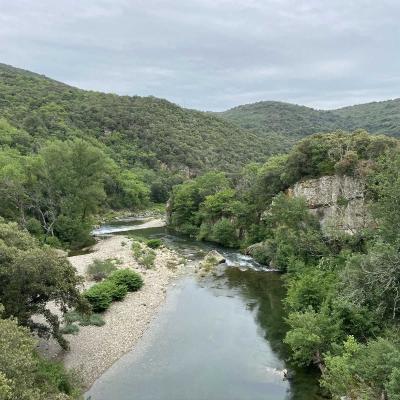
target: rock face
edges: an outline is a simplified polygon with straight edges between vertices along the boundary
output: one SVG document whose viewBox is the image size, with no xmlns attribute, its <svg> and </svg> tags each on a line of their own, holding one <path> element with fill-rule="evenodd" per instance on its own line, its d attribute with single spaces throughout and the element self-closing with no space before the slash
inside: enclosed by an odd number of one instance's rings
<svg viewBox="0 0 400 400">
<path fill-rule="evenodd" d="M 304 197 L 311 212 L 315 214 L 319 219 L 323 230 L 327 235 L 333 231 L 340 231 L 352 234 L 365 227 L 371 222 L 364 198 L 365 190 L 364 184 L 362 180 L 347 176 L 326 176 L 316 179 L 312 179 L 295 184 L 288 192 L 289 196 Z"/>
</svg>

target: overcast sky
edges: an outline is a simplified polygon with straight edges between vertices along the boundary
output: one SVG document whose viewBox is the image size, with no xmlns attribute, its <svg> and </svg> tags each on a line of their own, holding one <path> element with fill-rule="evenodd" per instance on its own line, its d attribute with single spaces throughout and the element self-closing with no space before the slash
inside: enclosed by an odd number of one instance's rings
<svg viewBox="0 0 400 400">
<path fill-rule="evenodd" d="M 264 100 L 279 100 L 325 109 L 371 101 L 400 97 L 400 0 L 394 0 L 120 0 L 0 0 L 0 62 L 31 70 L 81 88 L 132 95 L 152 95 L 164 98 L 186 107 L 204 110 L 222 110 L 241 104 Z"/>
</svg>

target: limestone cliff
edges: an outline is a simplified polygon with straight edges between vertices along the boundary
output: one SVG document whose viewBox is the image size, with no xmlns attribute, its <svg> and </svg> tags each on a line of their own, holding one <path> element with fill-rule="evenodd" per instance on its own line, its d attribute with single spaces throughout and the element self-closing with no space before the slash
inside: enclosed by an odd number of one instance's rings
<svg viewBox="0 0 400 400">
<path fill-rule="evenodd" d="M 287 193 L 292 196 L 305 198 L 311 212 L 315 214 L 319 218 L 323 231 L 328 234 L 333 230 L 337 230 L 352 234 L 364 227 L 371 222 L 365 201 L 365 186 L 362 180 L 347 176 L 338 176 L 326 176 L 316 179 L 312 179 L 296 183 Z"/>
</svg>

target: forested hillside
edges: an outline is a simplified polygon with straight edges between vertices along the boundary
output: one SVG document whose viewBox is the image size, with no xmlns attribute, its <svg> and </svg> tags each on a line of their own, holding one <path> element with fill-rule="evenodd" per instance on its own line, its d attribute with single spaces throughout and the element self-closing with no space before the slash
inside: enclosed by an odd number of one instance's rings
<svg viewBox="0 0 400 400">
<path fill-rule="evenodd" d="M 213 116 L 197 111 L 184 109 L 165 100 L 152 97 L 123 96 L 80 90 L 33 73 L 0 64 L 0 116 L 6 119 L 11 125 L 28 133 L 31 148 L 35 148 L 42 142 L 50 138 L 55 138 L 63 140 L 78 137 L 97 142 L 104 146 L 111 157 L 124 167 L 149 168 L 153 170 L 168 169 L 172 171 L 183 170 L 185 174 L 193 174 L 212 168 L 233 171 L 248 161 L 261 161 L 279 148 L 279 143 L 264 136 L 242 130 L 234 125 Z"/>
<path fill-rule="evenodd" d="M 232 173 L 251 161 L 263 161 L 281 145 L 265 136 L 245 131 L 217 117 L 182 108 L 162 99 L 122 96 L 80 90 L 37 74 L 0 64 L 0 191 L 1 197 L 0 216 L 12 221 L 17 221 L 43 242 L 57 246 L 79 247 L 89 242 L 93 216 L 109 209 L 135 209 L 147 207 L 150 202 L 165 202 L 173 185 L 207 170 L 217 169 Z"/>
<path fill-rule="evenodd" d="M 263 165 L 250 165 L 245 168 L 240 178 L 232 181 L 222 173 L 209 173 L 174 188 L 169 206 L 169 220 L 171 227 L 202 240 L 214 241 L 226 246 L 247 248 L 248 252 L 259 261 L 283 272 L 287 288 L 285 303 L 289 328 L 285 340 L 291 351 L 292 360 L 300 366 L 319 368 L 321 374 L 320 385 L 335 399 L 345 398 L 370 400 L 381 399 L 397 400 L 400 392 L 400 304 L 399 300 L 400 268 L 399 244 L 400 240 L 398 201 L 400 194 L 400 148 L 398 140 L 390 137 L 371 135 L 362 130 L 350 134 L 342 132 L 313 135 L 302 140 L 286 155 L 272 157 Z M 353 234 L 338 230 L 325 234 L 316 215 L 310 212 L 303 197 L 290 197 L 286 191 L 293 184 L 303 180 L 335 174 L 341 176 L 350 176 L 365 183 L 367 204 L 374 222 Z M 340 197 L 337 203 L 346 208 L 346 199 Z"/>
<path fill-rule="evenodd" d="M 282 135 L 287 140 L 287 144 L 292 144 L 303 137 L 316 133 L 341 129 L 350 131 L 361 128 L 375 134 L 386 134 L 394 136 L 400 136 L 400 99 L 376 102 L 347 107 L 335 110 L 325 111 L 288 103 L 270 101 L 258 102 L 253 104 L 243 105 L 216 114 L 228 121 L 232 122 L 243 128 L 268 135 L 272 132 Z"/>
</svg>

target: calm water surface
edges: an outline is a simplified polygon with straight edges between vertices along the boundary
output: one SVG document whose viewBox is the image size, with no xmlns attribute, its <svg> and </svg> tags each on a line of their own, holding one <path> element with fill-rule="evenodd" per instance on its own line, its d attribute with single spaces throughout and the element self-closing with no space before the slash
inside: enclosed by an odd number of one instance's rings
<svg viewBox="0 0 400 400">
<path fill-rule="evenodd" d="M 280 275 L 266 270 L 248 257 L 231 250 L 169 234 L 164 227 L 131 231 L 136 235 L 162 238 L 166 245 L 173 248 L 195 262 L 210 250 L 215 248 L 227 257 L 227 263 L 218 268 L 216 275 L 201 279 L 190 273 L 179 281 L 169 290 L 166 304 L 153 322 L 150 330 L 134 349 L 118 361 L 96 381 L 87 394 L 94 400 L 279 400 L 287 399 L 300 400 L 320 400 L 315 376 L 312 371 L 297 370 L 287 362 L 287 350 L 282 341 L 286 330 L 281 300 L 285 294 Z M 282 380 L 280 372 L 284 368 L 294 369 L 294 379 L 289 382 Z M 125 222 L 123 228 L 126 234 L 129 223 Z M 113 223 L 112 232 L 117 232 Z"/>
</svg>

